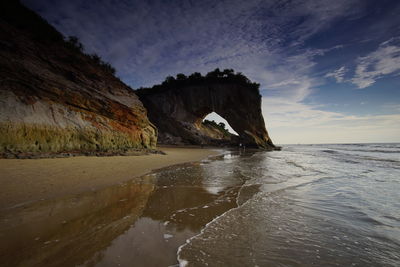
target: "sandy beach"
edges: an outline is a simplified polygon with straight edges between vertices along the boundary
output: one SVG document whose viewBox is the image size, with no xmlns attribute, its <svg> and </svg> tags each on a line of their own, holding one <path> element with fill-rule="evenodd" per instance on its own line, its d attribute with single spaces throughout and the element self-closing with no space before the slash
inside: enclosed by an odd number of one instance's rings
<svg viewBox="0 0 400 267">
<path fill-rule="evenodd" d="M 95 191 L 111 185 L 127 181 L 135 177 L 143 175 L 153 170 L 168 166 L 187 162 L 198 161 L 210 156 L 218 154 L 218 150 L 212 149 L 160 147 L 167 155 L 156 154 L 137 156 L 90 157 L 53 158 L 49 159 L 0 159 L 0 209 L 7 208 L 22 204 L 44 199 L 57 198 L 73 194 L 79 194 L 88 191 Z"/>
<path fill-rule="evenodd" d="M 249 195 L 249 190 L 241 190 L 244 183 L 243 176 L 237 172 L 233 174 L 224 162 L 230 161 L 229 157 L 211 157 L 213 160 L 197 161 L 203 158 L 220 152 L 215 150 L 184 148 L 163 149 L 168 155 L 99 158 L 85 157 L 73 165 L 75 158 L 45 160 L 54 163 L 40 168 L 40 174 L 29 178 L 47 190 L 40 191 L 40 187 L 32 187 L 33 181 L 26 186 L 20 182 L 26 180 L 21 171 L 30 172 L 35 164 L 44 160 L 25 160 L 12 163 L 23 165 L 18 171 L 12 171 L 11 163 L 7 168 L 19 182 L 15 183 L 13 191 L 23 190 L 19 197 L 8 197 L 18 204 L 0 209 L 0 262 L 6 266 L 167 266 L 177 265 L 177 249 L 190 238 L 198 234 L 206 224 L 224 212 L 238 206 L 236 201 L 241 191 L 241 199 Z M 71 184 L 84 170 L 87 176 L 76 185 Z M 43 200 L 21 202 L 22 197 L 27 198 L 30 193 L 32 200 L 43 196 Z M 133 172 L 138 175 L 156 167 L 162 167 L 143 175 L 132 178 Z M 178 162 L 188 162 L 164 167 L 160 166 Z M 110 171 L 110 166 L 108 162 L 114 163 L 116 167 Z M 64 173 L 60 171 L 57 163 L 63 166 Z M 68 173 L 67 167 L 73 170 Z M 61 179 L 69 179 L 68 183 Z M 97 173 L 96 179 L 92 178 Z"/>
</svg>

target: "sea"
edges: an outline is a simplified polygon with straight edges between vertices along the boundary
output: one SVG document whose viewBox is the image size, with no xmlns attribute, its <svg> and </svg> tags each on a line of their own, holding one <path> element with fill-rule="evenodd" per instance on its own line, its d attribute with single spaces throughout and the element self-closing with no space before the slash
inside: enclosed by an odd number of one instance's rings
<svg viewBox="0 0 400 267">
<path fill-rule="evenodd" d="M 218 172 L 238 173 L 235 179 L 243 179 L 243 184 L 236 199 L 238 206 L 222 214 L 206 225 L 199 234 L 189 239 L 178 250 L 178 258 L 181 266 L 354 266 L 400 266 L 400 144 L 333 144 L 331 145 L 292 145 L 284 146 L 282 151 L 238 154 L 226 154 L 223 161 L 211 162 L 206 168 L 216 168 Z M 225 175 L 216 175 L 215 184 L 222 187 L 226 182 Z"/>
<path fill-rule="evenodd" d="M 101 190 L 56 200 L 44 201 L 7 212 L 0 220 L 0 259 L 4 266 L 361 266 L 400 266 L 400 144 L 344 144 L 284 145 L 281 151 L 262 151 L 237 149 L 220 150 L 220 155 L 198 162 L 168 167 L 131 181 Z"/>
</svg>

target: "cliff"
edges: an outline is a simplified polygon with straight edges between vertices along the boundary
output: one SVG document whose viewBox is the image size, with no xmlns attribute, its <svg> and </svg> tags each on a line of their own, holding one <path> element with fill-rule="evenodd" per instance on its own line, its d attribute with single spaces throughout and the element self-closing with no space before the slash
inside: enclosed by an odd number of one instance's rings
<svg viewBox="0 0 400 267">
<path fill-rule="evenodd" d="M 105 63 L 96 55 L 87 55 L 83 53 L 81 44 L 73 37 L 66 41 L 60 33 L 40 17 L 16 1 L 5 0 L 0 5 L 0 152 L 2 156 L 17 156 L 26 153 L 96 152 L 121 151 L 132 149 L 155 148 L 157 140 L 157 131 L 147 118 L 147 112 L 133 90 L 114 76 L 114 70 L 109 64 Z"/>
<path fill-rule="evenodd" d="M 199 128 L 200 131 L 203 135 L 208 137 L 208 143 L 215 145 L 228 145 L 228 146 L 236 143 L 239 142 L 238 136 L 229 132 L 225 127 L 222 127 L 214 121 L 204 120 L 201 124 Z"/>
<path fill-rule="evenodd" d="M 276 149 L 267 133 L 261 111 L 261 96 L 257 85 L 241 74 L 229 69 L 221 71 L 217 69 L 204 76 L 197 72 L 188 77 L 178 73 L 177 78 L 169 77 L 160 85 L 134 91 L 114 76 L 115 70 L 96 55 L 84 54 L 82 46 L 76 38 L 66 39 L 42 18 L 16 1 L 4 0 L 0 5 L 0 157 L 13 157 L 50 156 L 56 154 L 101 154 L 105 155 L 120 154 L 130 150 L 152 149 L 156 146 L 158 136 L 161 144 L 232 145 L 244 144 L 249 147 Z M 202 123 L 205 116 L 214 111 L 224 117 L 239 136 L 230 134 L 215 125 Z"/>
<path fill-rule="evenodd" d="M 223 143 L 237 144 L 241 143 L 249 147 L 276 149 L 267 133 L 261 110 L 261 96 L 257 84 L 253 83 L 243 75 L 229 70 L 221 71 L 217 69 L 204 77 L 199 73 L 195 73 L 188 77 L 182 74 L 178 74 L 177 78 L 169 77 L 163 84 L 149 88 L 145 88 L 135 91 L 149 112 L 148 117 L 157 127 L 159 131 L 159 143 L 174 144 L 210 144 Z M 239 135 L 238 137 L 230 136 L 226 138 L 217 138 L 204 129 L 203 119 L 211 112 L 215 112 L 227 120 L 230 125 Z"/>
</svg>

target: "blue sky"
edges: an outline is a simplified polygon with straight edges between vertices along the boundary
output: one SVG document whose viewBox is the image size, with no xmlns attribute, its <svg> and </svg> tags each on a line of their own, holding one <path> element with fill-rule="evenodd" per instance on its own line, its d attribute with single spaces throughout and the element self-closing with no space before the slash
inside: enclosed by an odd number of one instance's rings
<svg viewBox="0 0 400 267">
<path fill-rule="evenodd" d="M 166 76 L 181 73 L 189 74 L 196 71 L 205 73 L 216 68 L 232 68 L 243 73 L 260 84 L 263 98 L 263 112 L 267 127 L 274 143 L 400 142 L 400 1 L 394 0 L 308 0 L 267 1 L 263 0 L 231 1 L 133 1 L 23 0 L 25 4 L 40 14 L 65 35 L 74 35 L 79 37 L 88 52 L 95 52 L 116 67 L 118 77 L 134 88 L 160 83 Z"/>
</svg>

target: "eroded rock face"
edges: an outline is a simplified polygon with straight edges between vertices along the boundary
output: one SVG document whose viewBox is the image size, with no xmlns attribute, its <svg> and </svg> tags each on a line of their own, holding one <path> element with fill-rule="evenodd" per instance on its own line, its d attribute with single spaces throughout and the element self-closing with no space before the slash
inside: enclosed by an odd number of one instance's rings
<svg viewBox="0 0 400 267">
<path fill-rule="evenodd" d="M 34 13 L 17 2 L 6 0 L 0 4 L 0 131 L 0 153 L 48 152 L 53 153 L 69 151 L 105 151 L 148 148 L 155 148 L 157 140 L 157 130 L 148 120 L 146 110 L 131 88 L 124 84 L 109 71 L 88 56 L 68 46 L 61 35 L 55 29 Z"/>
<path fill-rule="evenodd" d="M 182 88 L 171 88 L 163 90 L 144 89 L 137 91 L 141 101 L 149 111 L 149 119 L 158 127 L 159 133 L 159 139 L 160 143 L 167 143 L 174 144 L 178 143 L 191 144 L 213 144 L 213 139 L 203 130 L 202 121 L 210 112 L 215 112 L 227 120 L 231 127 L 239 134 L 239 138 L 232 138 L 229 143 L 233 144 L 242 143 L 250 147 L 255 147 L 269 149 L 273 149 L 274 145 L 268 135 L 265 125 L 261 110 L 261 97 L 258 90 L 252 87 L 241 84 L 225 83 L 222 78 L 221 81 L 208 84 L 186 86 Z"/>
</svg>

